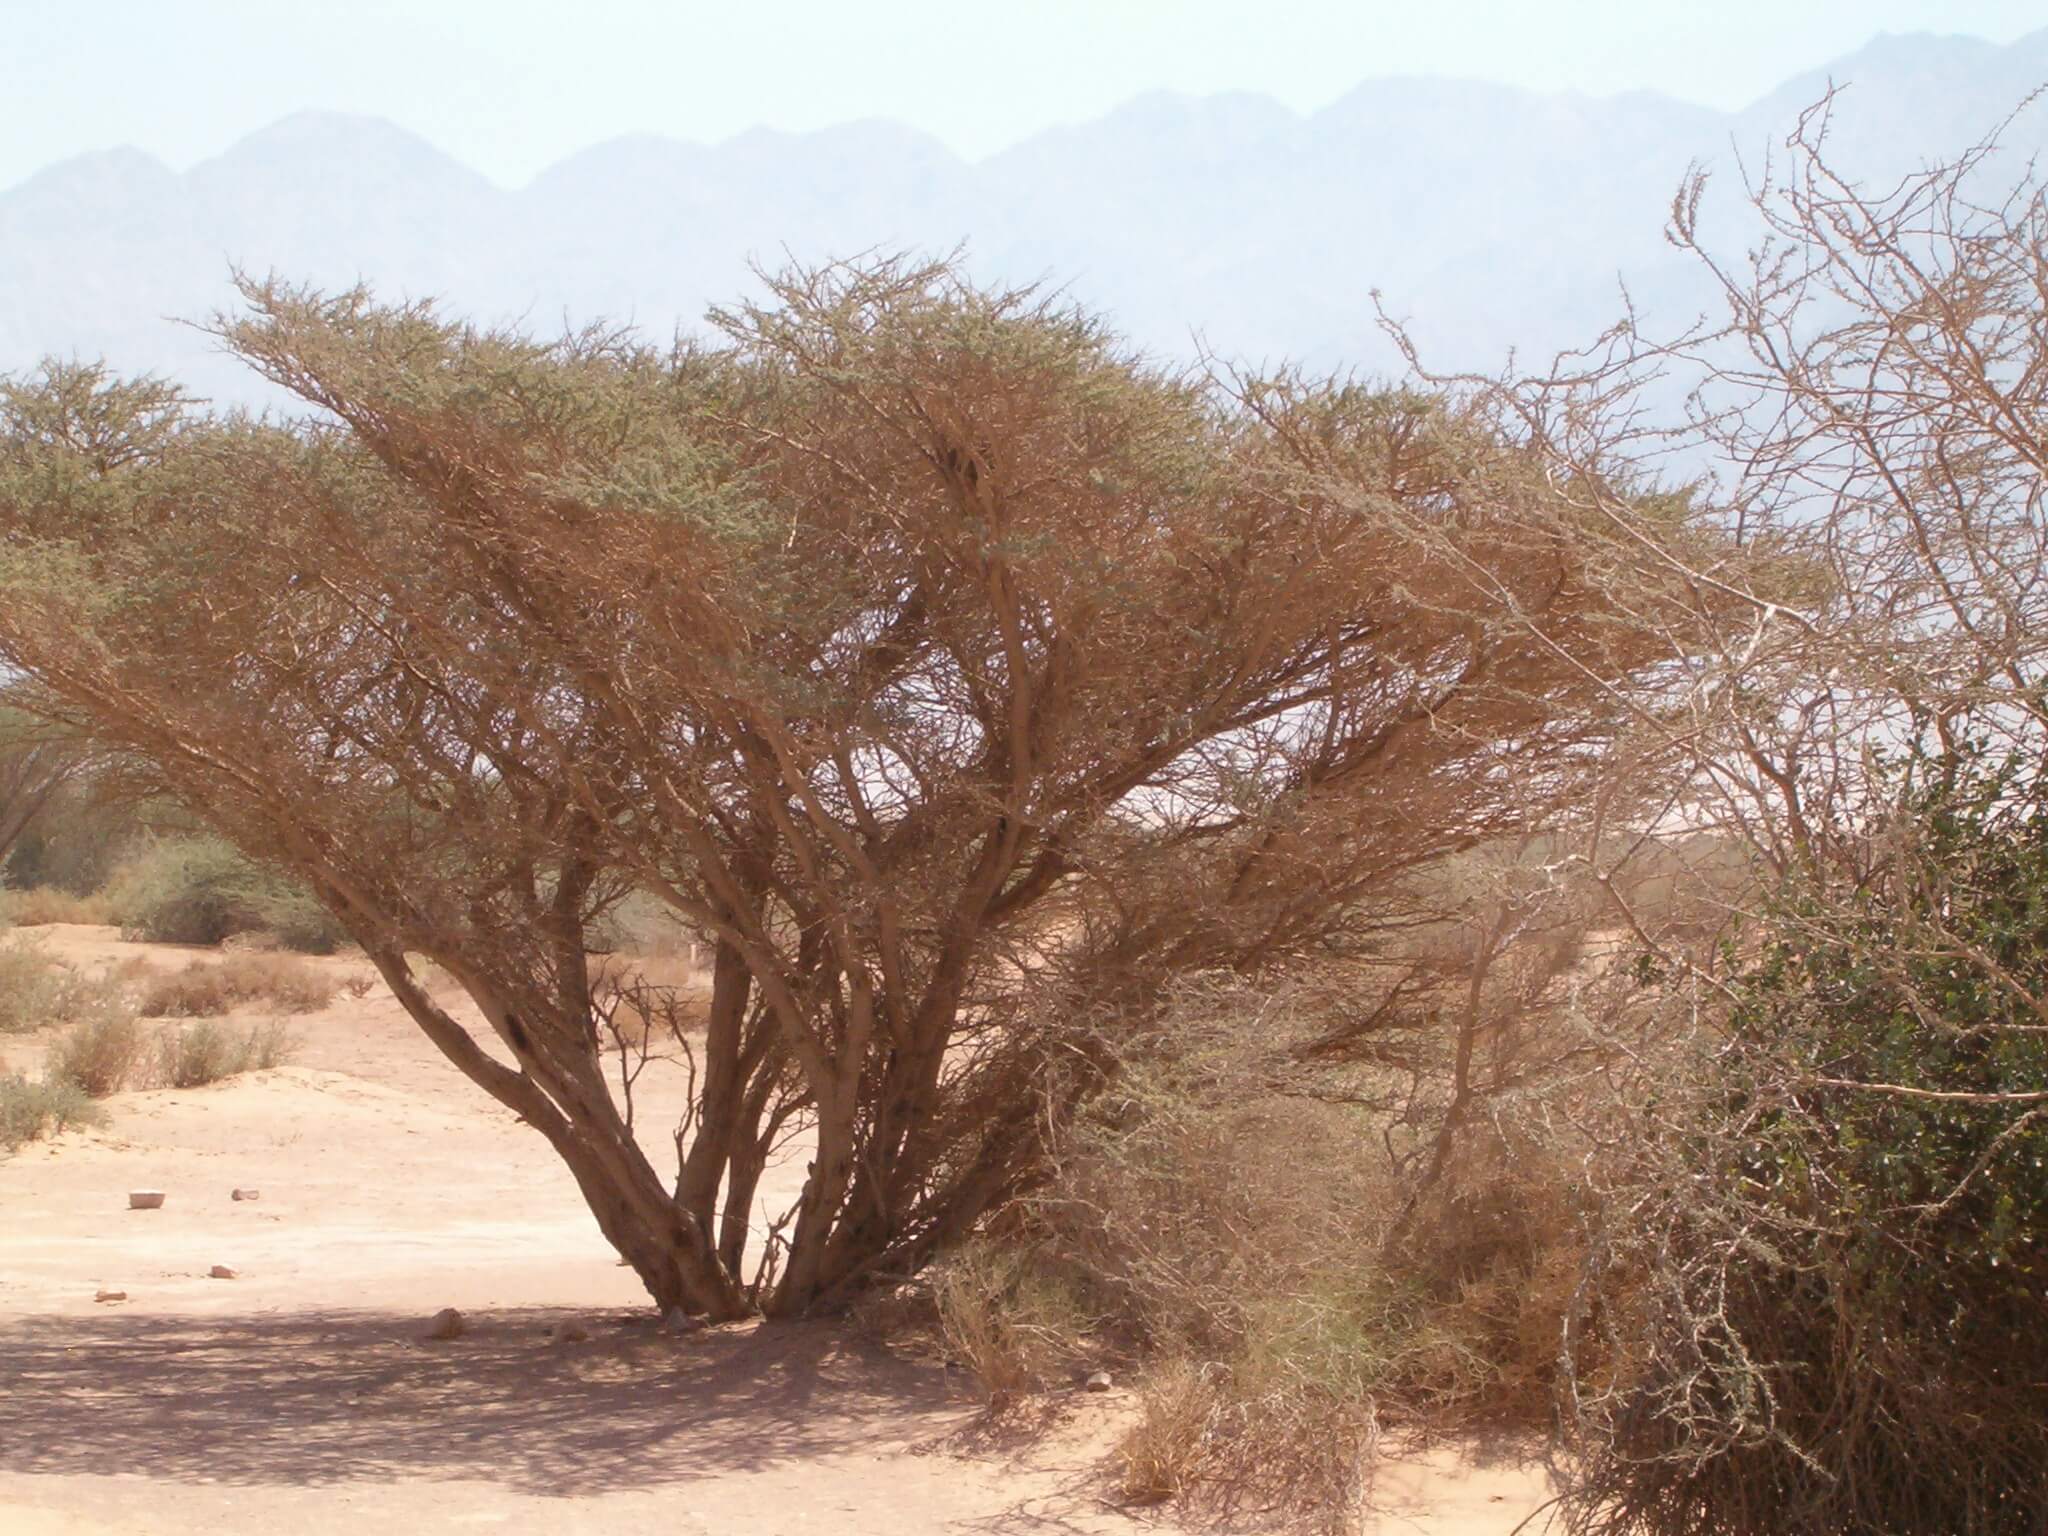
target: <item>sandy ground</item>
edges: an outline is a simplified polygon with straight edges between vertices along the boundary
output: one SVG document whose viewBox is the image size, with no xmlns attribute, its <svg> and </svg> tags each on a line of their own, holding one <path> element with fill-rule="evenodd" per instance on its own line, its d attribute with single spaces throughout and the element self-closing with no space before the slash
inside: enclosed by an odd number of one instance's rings
<svg viewBox="0 0 2048 1536">
<path fill-rule="evenodd" d="M 1119 1390 L 1060 1403 L 1050 1432 L 990 1438 L 959 1372 L 821 1324 L 734 1326 L 674 1339 L 656 1330 L 645 1295 L 606 1245 L 543 1141 L 462 1081 L 379 990 L 297 1021 L 294 1065 L 198 1090 L 127 1093 L 110 1100 L 107 1126 L 28 1146 L 0 1164 L 0 1529 L 9 1536 L 392 1532 L 517 1528 L 538 1534 L 885 1532 L 892 1536 L 1179 1531 L 1154 1512 L 1116 1509 L 1104 1468 L 1130 1401 Z M 1377 1475 L 1373 1531 L 1421 1536 L 1505 1536 L 1547 1496 L 1541 1471 L 1516 1459 L 1443 1451 L 1389 1460 Z M 110 929 L 40 929 L 52 955 L 80 964 L 144 954 L 168 968 L 192 958 L 187 952 L 119 943 Z M 673 1083 L 656 1071 L 643 1082 L 643 1126 L 655 1146 L 674 1122 Z M 447 1305 L 464 1311 L 470 1331 L 453 1342 L 426 1341 L 427 1319 Z M 33 1069 L 38 1040 L 0 1042 L 11 1066 Z M 163 1189 L 162 1210 L 129 1211 L 133 1188 Z M 589 1331 L 583 1342 L 552 1343 L 549 1328 L 570 1319 Z"/>
</svg>

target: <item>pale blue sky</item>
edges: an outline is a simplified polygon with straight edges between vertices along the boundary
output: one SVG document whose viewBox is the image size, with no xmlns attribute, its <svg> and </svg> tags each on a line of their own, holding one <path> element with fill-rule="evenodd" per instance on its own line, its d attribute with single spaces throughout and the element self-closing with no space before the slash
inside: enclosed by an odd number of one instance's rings
<svg viewBox="0 0 2048 1536">
<path fill-rule="evenodd" d="M 607 138 L 640 131 L 713 142 L 758 125 L 798 131 L 870 116 L 907 121 L 977 158 L 1051 124 L 1089 119 L 1143 90 L 1260 91 L 1306 111 L 1374 75 L 1435 73 L 1602 94 L 1643 88 L 1718 107 L 1740 107 L 1791 74 L 1826 64 L 1882 31 L 1963 33 L 2001 43 L 2048 24 L 2044 0 L 1347 0 L 754 0 L 713 5 L 642 0 L 334 0 L 0 0 L 1 188 L 72 154 L 132 143 L 183 169 L 276 118 L 310 108 L 389 117 L 506 185 L 517 185 L 565 154 Z"/>
</svg>

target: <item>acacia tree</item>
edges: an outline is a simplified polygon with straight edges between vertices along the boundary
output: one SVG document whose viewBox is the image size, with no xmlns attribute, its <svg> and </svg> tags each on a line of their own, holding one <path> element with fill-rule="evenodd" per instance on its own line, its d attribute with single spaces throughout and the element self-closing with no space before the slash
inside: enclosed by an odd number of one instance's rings
<svg viewBox="0 0 2048 1536">
<path fill-rule="evenodd" d="M 449 323 L 429 308 L 250 284 L 226 342 L 311 410 L 291 424 L 134 411 L 129 459 L 9 417 L 0 654 L 35 680 L 40 709 L 122 749 L 224 835 L 303 880 L 359 941 L 418 1025 L 465 1074 L 546 1136 L 657 1303 L 721 1316 L 809 1309 L 915 1264 L 1033 1176 L 1044 1122 L 1100 1070 L 1092 1043 L 1146 1018 L 1176 973 L 1262 969 L 1372 937 L 1386 881 L 1568 795 L 1620 711 L 1615 699 L 1657 628 L 1606 598 L 1632 546 L 1603 535 L 1500 422 L 1434 397 L 1282 376 L 1224 382 L 1143 362 L 1088 316 L 1027 293 L 977 291 L 946 267 L 887 262 L 782 277 L 767 305 L 716 313 L 720 345 L 656 351 L 601 331 L 547 345 Z M 709 1010 L 669 1180 L 637 1140 L 629 1082 L 607 1081 L 597 1029 L 614 1002 L 586 954 L 588 930 L 631 890 L 653 893 L 712 944 Z M 789 1136 L 808 1141 L 808 1172 L 793 1208 L 751 1223 L 763 1170 Z M 417 955 L 458 979 L 486 1026 L 467 1028 L 418 982 Z M 32 391 L 38 419 L 104 407 Z"/>
</svg>

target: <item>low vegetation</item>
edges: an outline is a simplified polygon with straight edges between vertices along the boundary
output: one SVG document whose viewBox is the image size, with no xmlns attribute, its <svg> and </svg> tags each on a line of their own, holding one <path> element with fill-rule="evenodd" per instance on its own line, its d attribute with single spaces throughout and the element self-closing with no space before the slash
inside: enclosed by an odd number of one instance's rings
<svg viewBox="0 0 2048 1536">
<path fill-rule="evenodd" d="M 99 1124 L 104 1113 L 78 1085 L 62 1078 L 30 1079 L 21 1074 L 0 1071 L 0 1150 L 12 1151 L 25 1144 L 72 1128 Z"/>
<path fill-rule="evenodd" d="M 112 920 L 112 905 L 104 894 L 79 895 L 53 886 L 38 886 L 25 889 L 0 892 L 0 912 L 15 926 L 40 926 L 54 924 L 106 924 Z"/>
<path fill-rule="evenodd" d="M 119 979 L 108 973 L 91 971 L 56 961 L 34 937 L 14 933 L 0 940 L 0 1035 L 29 1033 L 49 1025 L 87 1020 L 124 1006 L 124 990 Z"/>
<path fill-rule="evenodd" d="M 249 1005 L 260 1005 L 285 1015 L 316 1012 L 329 1004 L 344 985 L 342 978 L 293 955 L 267 953 L 236 953 L 217 959 L 195 960 L 172 972 L 153 972 L 140 979 L 137 989 L 139 1012 L 150 1018 L 212 1018 Z"/>
<path fill-rule="evenodd" d="M 218 1020 L 204 1020 L 164 1030 L 158 1037 L 155 1083 L 168 1088 L 188 1089 L 206 1086 L 245 1072 L 271 1069 L 287 1063 L 294 1049 L 294 1042 L 281 1020 L 240 1027 Z"/>
<path fill-rule="evenodd" d="M 110 1006 L 73 1024 L 51 1044 L 45 1062 L 45 1075 L 52 1080 L 72 1083 L 93 1099 L 101 1099 L 130 1086 L 141 1086 L 142 1071 L 151 1065 L 152 1041 L 131 1007 Z"/>
<path fill-rule="evenodd" d="M 931 1279 L 947 1345 L 987 1381 L 997 1407 L 1111 1361 L 1134 1369 L 1142 1411 L 1121 1449 L 1128 1497 L 1175 1497 L 1220 1508 L 1282 1508 L 1337 1529 L 1362 1506 L 1374 1445 L 1383 1424 L 1527 1423 L 1547 1410 L 1581 1251 L 1563 1163 L 1585 1143 L 1513 1124 L 1514 1107 L 1463 1148 L 1448 1182 L 1426 1184 L 1427 1162 L 1380 1107 L 1392 1093 L 1412 1094 L 1411 1063 L 1334 1070 L 1308 1062 L 1329 1039 L 1347 999 L 1379 983 L 1363 973 L 1276 989 L 1209 977 L 1183 986 L 1155 1036 L 1132 1045 L 1114 1081 L 1061 1135 L 1046 1184 L 1011 1208 L 990 1235 L 948 1256 Z"/>
</svg>

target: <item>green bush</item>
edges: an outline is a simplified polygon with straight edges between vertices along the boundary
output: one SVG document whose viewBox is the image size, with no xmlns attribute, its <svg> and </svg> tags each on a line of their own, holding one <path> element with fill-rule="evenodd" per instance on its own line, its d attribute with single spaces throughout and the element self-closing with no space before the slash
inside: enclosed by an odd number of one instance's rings
<svg viewBox="0 0 2048 1536">
<path fill-rule="evenodd" d="M 58 1133 L 70 1127 L 99 1124 L 104 1116 L 79 1085 L 62 1079 L 31 1080 L 18 1073 L 0 1074 L 0 1149 L 11 1151 L 27 1142 Z"/>
<path fill-rule="evenodd" d="M 213 945 L 237 933 L 273 932 L 285 946 L 307 953 L 332 953 L 344 938 L 340 928 L 310 895 L 251 862 L 230 844 L 211 836 L 187 835 L 157 839 L 117 871 L 107 891 L 111 914 L 127 938 L 150 942 Z"/>
<path fill-rule="evenodd" d="M 1709 1064 L 1712 1088 L 1620 1201 L 1574 1343 L 1592 1366 L 1577 1391 L 1581 1459 L 1571 1518 L 1575 1531 L 1756 1536 L 1929 1532 L 2030 1536 L 2048 1528 L 2048 1311 L 2048 1038 L 2040 1012 L 2048 969 L 2048 764 L 1985 760 L 1975 751 L 1909 760 L 1890 817 L 1865 829 L 1873 866 L 1844 891 L 1813 887 L 1774 909 L 1735 984 L 1727 1034 Z"/>
</svg>

